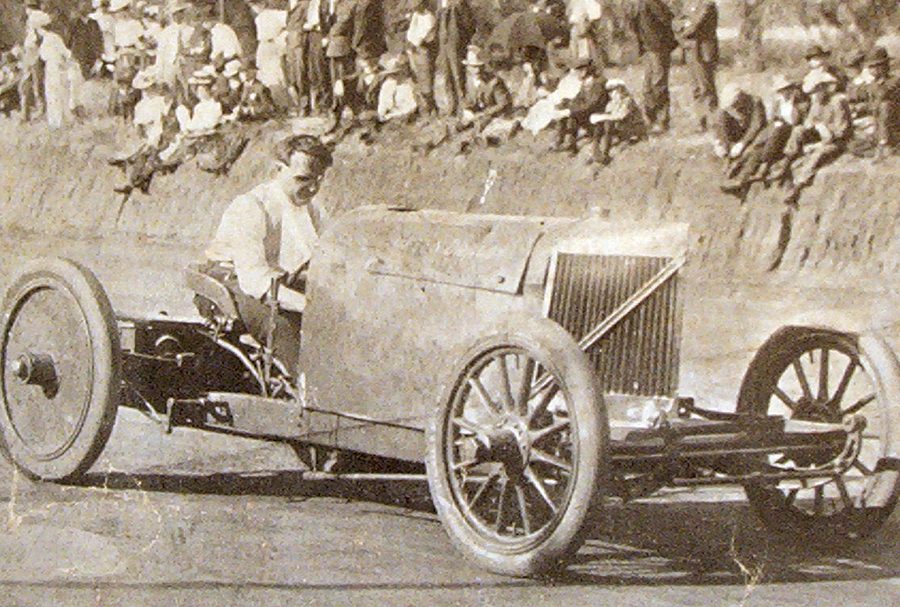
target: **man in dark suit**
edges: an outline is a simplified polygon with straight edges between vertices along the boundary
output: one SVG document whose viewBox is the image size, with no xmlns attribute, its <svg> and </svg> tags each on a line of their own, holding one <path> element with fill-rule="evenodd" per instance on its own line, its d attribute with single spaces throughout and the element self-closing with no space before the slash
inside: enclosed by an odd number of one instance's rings
<svg viewBox="0 0 900 607">
<path fill-rule="evenodd" d="M 643 58 L 644 68 L 643 99 L 643 110 L 652 134 L 659 134 L 668 130 L 670 117 L 669 112 L 669 73 L 671 62 L 671 52 L 678 46 L 672 26 L 674 17 L 672 12 L 662 0 L 629 0 L 626 9 L 627 22 L 637 40 L 639 51 Z"/>
<path fill-rule="evenodd" d="M 437 0 L 438 40 L 438 55 L 437 62 L 444 74 L 449 101 L 447 113 L 455 113 L 459 105 L 465 97 L 465 76 L 462 63 L 466 50 L 475 31 L 475 23 L 471 8 L 466 0 Z"/>
<path fill-rule="evenodd" d="M 705 130 L 710 124 L 718 103 L 715 75 L 719 57 L 719 48 L 717 36 L 718 10 L 715 0 L 687 0 L 676 22 L 676 30 L 682 46 L 686 52 L 686 59 L 692 83 L 692 93 L 696 104 L 698 104 L 697 121 L 700 130 Z"/>
<path fill-rule="evenodd" d="M 575 57 L 572 62 L 572 68 L 581 82 L 581 87 L 577 95 L 567 103 L 562 110 L 564 115 L 559 121 L 556 141 L 553 149 L 560 151 L 568 151 L 571 156 L 577 155 L 577 136 L 579 129 L 584 129 L 593 135 L 596 130 L 589 120 L 592 113 L 603 112 L 609 99 L 609 95 L 606 86 L 606 79 L 602 74 L 602 69 L 594 67 L 589 57 Z"/>
<path fill-rule="evenodd" d="M 307 48 L 309 32 L 304 29 L 311 0 L 294 0 L 289 8 L 286 26 L 286 50 L 283 61 L 288 90 L 294 108 L 303 115 L 308 114 L 310 107 L 310 83 L 308 75 L 307 58 Z"/>
</svg>

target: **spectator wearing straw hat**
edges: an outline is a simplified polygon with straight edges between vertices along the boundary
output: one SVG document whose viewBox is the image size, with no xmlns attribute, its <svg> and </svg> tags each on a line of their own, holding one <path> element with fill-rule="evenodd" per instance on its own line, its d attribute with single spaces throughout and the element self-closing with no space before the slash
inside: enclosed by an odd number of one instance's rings
<svg viewBox="0 0 900 607">
<path fill-rule="evenodd" d="M 799 191 L 810 184 L 821 167 L 839 157 L 845 150 L 852 131 L 852 124 L 850 110 L 846 97 L 838 92 L 839 80 L 825 70 L 817 70 L 809 73 L 803 80 L 802 89 L 811 99 L 810 110 L 801 128 L 795 130 L 793 135 L 786 145 L 785 156 L 796 159 L 791 168 L 793 175 L 792 195 L 796 196 Z"/>
</svg>

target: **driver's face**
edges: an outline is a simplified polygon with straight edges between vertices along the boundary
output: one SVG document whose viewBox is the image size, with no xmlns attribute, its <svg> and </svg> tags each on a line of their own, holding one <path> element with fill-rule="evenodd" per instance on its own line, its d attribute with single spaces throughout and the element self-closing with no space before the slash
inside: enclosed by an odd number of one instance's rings
<svg viewBox="0 0 900 607">
<path fill-rule="evenodd" d="M 317 168 L 317 163 L 309 155 L 301 153 L 294 153 L 291 157 L 291 162 L 283 168 L 283 174 L 285 186 L 292 200 L 298 204 L 306 202 L 317 193 L 324 173 Z"/>
</svg>

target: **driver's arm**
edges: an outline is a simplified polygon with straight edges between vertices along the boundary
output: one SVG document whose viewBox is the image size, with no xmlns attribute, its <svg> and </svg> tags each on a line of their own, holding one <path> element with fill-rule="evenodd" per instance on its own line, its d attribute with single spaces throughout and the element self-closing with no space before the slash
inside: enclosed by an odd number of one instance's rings
<svg viewBox="0 0 900 607">
<path fill-rule="evenodd" d="M 207 254 L 211 258 L 229 258 L 233 261 L 239 287 L 246 295 L 262 300 L 268 293 L 273 279 L 279 278 L 285 273 L 282 269 L 270 266 L 265 248 L 267 228 L 266 214 L 259 202 L 250 195 L 237 197 L 224 212 L 213 244 Z"/>
</svg>

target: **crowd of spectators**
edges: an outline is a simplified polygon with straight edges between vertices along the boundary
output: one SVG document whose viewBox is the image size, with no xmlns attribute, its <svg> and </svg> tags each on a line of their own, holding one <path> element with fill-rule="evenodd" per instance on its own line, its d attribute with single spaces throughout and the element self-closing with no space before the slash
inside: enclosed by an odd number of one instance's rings
<svg viewBox="0 0 900 607">
<path fill-rule="evenodd" d="M 846 151 L 882 157 L 898 146 L 900 92 L 885 49 L 876 46 L 837 65 L 826 50 L 816 47 L 807 54 L 808 71 L 799 77 L 778 76 L 766 100 L 731 83 L 717 91 L 716 73 L 719 62 L 718 9 L 714 0 L 626 0 L 621 21 L 635 42 L 644 72 L 640 102 L 620 78 L 608 78 L 602 0 L 537 0 L 486 28 L 467 0 L 413 0 L 400 18 L 387 19 L 383 0 L 283 0 L 253 7 L 256 33 L 252 45 L 223 18 L 221 2 L 178 0 L 94 0 L 93 11 L 54 12 L 37 0 L 24 0 L 28 11 L 24 43 L 3 55 L 0 65 L 0 111 L 19 109 L 25 121 L 41 115 L 57 129 L 81 114 L 84 79 L 110 80 L 109 113 L 133 124 L 141 143 L 110 160 L 127 174 L 121 193 L 148 189 L 155 174 L 171 170 L 196 156 L 202 169 L 225 174 L 247 145 L 246 131 L 238 124 L 283 116 L 321 116 L 328 120 L 328 137 L 338 140 L 358 131 L 362 141 L 373 141 L 388 124 L 414 122 L 420 127 L 410 145 L 424 153 L 448 143 L 464 154 L 475 145 L 498 145 L 522 131 L 556 130 L 552 150 L 575 155 L 588 146 L 587 163 L 608 165 L 616 148 L 666 133 L 670 126 L 669 76 L 673 51 L 680 48 L 691 78 L 694 127 L 713 133 L 715 153 L 724 160 L 725 191 L 741 194 L 753 183 L 782 184 L 794 193 L 812 181 L 817 169 Z M 436 95 L 439 74 L 445 94 Z"/>
</svg>

